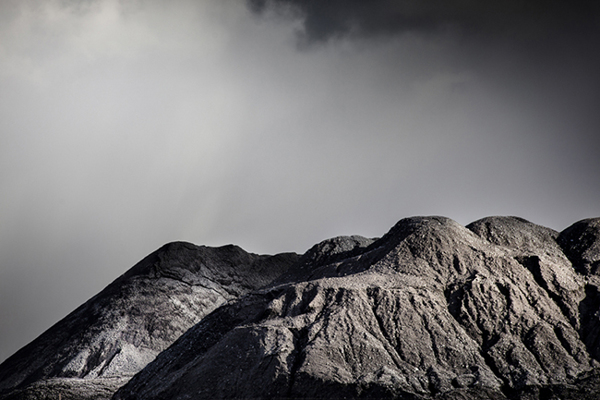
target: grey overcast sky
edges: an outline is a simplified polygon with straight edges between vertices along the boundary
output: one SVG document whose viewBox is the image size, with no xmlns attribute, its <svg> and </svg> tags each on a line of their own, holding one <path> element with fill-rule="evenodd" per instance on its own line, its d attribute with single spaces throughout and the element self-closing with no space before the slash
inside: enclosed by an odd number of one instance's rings
<svg viewBox="0 0 600 400">
<path fill-rule="evenodd" d="M 233 243 L 255 253 L 302 252 L 321 239 L 342 234 L 382 235 L 403 216 L 442 214 L 464 224 L 489 215 L 517 215 L 558 231 L 583 218 L 600 216 L 600 23 L 597 1 L 440 1 L 192 0 L 0 0 L 0 360 L 4 360 L 163 243 L 179 240 L 214 246 Z"/>
</svg>

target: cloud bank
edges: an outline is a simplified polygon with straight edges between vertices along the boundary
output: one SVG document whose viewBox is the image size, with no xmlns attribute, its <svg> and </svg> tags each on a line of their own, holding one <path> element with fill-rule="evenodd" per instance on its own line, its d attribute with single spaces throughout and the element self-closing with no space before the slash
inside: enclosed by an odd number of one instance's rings
<svg viewBox="0 0 600 400">
<path fill-rule="evenodd" d="M 471 38 L 479 36 L 489 37 L 509 34 L 513 41 L 548 41 L 556 35 L 583 35 L 597 33 L 600 6 L 596 2 L 587 0 L 566 1 L 562 0 L 544 1 L 534 1 L 502 0 L 491 2 L 482 2 L 474 0 L 455 0 L 447 1 L 425 0 L 421 1 L 399 0 L 375 0 L 367 2 L 359 0 L 335 0 L 324 2 L 316 0 L 248 0 L 250 9 L 259 14 L 269 10 L 275 10 L 281 14 L 302 19 L 303 33 L 308 41 L 322 41 L 343 35 L 366 36 L 394 35 L 409 32 L 430 33 L 442 33 L 447 30 L 457 30 Z"/>
</svg>

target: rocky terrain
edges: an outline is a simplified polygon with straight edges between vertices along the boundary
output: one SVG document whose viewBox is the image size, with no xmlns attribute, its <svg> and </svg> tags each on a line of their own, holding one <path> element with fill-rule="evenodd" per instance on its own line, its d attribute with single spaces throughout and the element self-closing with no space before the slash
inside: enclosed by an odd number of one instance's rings
<svg viewBox="0 0 600 400">
<path fill-rule="evenodd" d="M 260 256 L 248 253 L 236 246 L 213 248 L 178 242 L 168 244 L 145 258 L 102 291 L 0 365 L 0 399 L 58 399 L 60 394 L 62 399 L 108 399 L 120 387 L 177 339 L 183 333 L 220 305 L 265 285 L 278 277 L 299 259 L 294 253 L 271 256 Z"/>
<path fill-rule="evenodd" d="M 489 217 L 464 226 L 444 217 L 416 217 L 401 220 L 379 240 L 357 236 L 333 238 L 317 244 L 300 257 L 290 253 L 271 257 L 250 255 L 233 246 L 213 249 L 173 243 L 151 255 L 102 292 L 0 366 L 0 385 L 7 399 L 43 398 L 106 399 L 120 386 L 112 399 L 315 398 L 477 399 L 600 399 L 600 218 L 580 221 L 560 233 L 515 217 Z M 77 382 L 68 387 L 69 378 Z"/>
</svg>

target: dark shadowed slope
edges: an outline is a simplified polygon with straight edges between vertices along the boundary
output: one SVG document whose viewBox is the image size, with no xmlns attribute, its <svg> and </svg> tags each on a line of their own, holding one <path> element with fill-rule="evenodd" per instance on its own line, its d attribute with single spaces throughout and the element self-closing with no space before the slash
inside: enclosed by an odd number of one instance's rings
<svg viewBox="0 0 600 400">
<path fill-rule="evenodd" d="M 183 333 L 216 308 L 227 301 L 266 285 L 286 271 L 299 257 L 292 253 L 273 256 L 261 256 L 249 253 L 233 245 L 216 248 L 197 246 L 188 243 L 176 242 L 164 246 L 141 261 L 102 291 L 0 365 L 0 398 L 14 399 L 58 399 L 59 393 L 62 399 L 108 399 L 121 386 Z"/>
<path fill-rule="evenodd" d="M 598 366 L 600 293 L 598 284 L 599 238 L 600 219 L 584 220 L 560 233 L 513 217 L 493 217 L 477 221 L 465 227 L 443 217 L 403 219 L 378 241 L 356 237 L 331 239 L 313 247 L 291 271 L 270 285 L 220 307 L 188 331 L 116 393 L 114 399 L 308 398 L 511 399 L 596 399 L 600 397 Z"/>
</svg>

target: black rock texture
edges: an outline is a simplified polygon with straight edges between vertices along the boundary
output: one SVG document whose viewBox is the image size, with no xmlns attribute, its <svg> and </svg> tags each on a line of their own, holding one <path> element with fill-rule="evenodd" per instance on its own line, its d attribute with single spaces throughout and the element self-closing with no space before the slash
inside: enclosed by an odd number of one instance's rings
<svg viewBox="0 0 600 400">
<path fill-rule="evenodd" d="M 600 219 L 582 220 L 560 233 L 514 217 L 490 217 L 464 227 L 444 217 L 416 217 L 402 220 L 377 241 L 355 236 L 329 239 L 313 247 L 291 268 L 274 281 L 216 309 L 178 339 L 117 392 L 113 400 L 148 399 L 291 398 L 507 399 L 600 399 L 600 275 Z"/>
<path fill-rule="evenodd" d="M 59 399 L 109 399 L 114 392 L 170 345 L 182 334 L 222 304 L 270 283 L 298 261 L 299 256 L 292 253 L 269 256 L 250 254 L 233 245 L 216 248 L 204 247 L 176 241 L 166 245 L 145 258 L 99 293 L 0 365 L 0 399 Z"/>
</svg>

